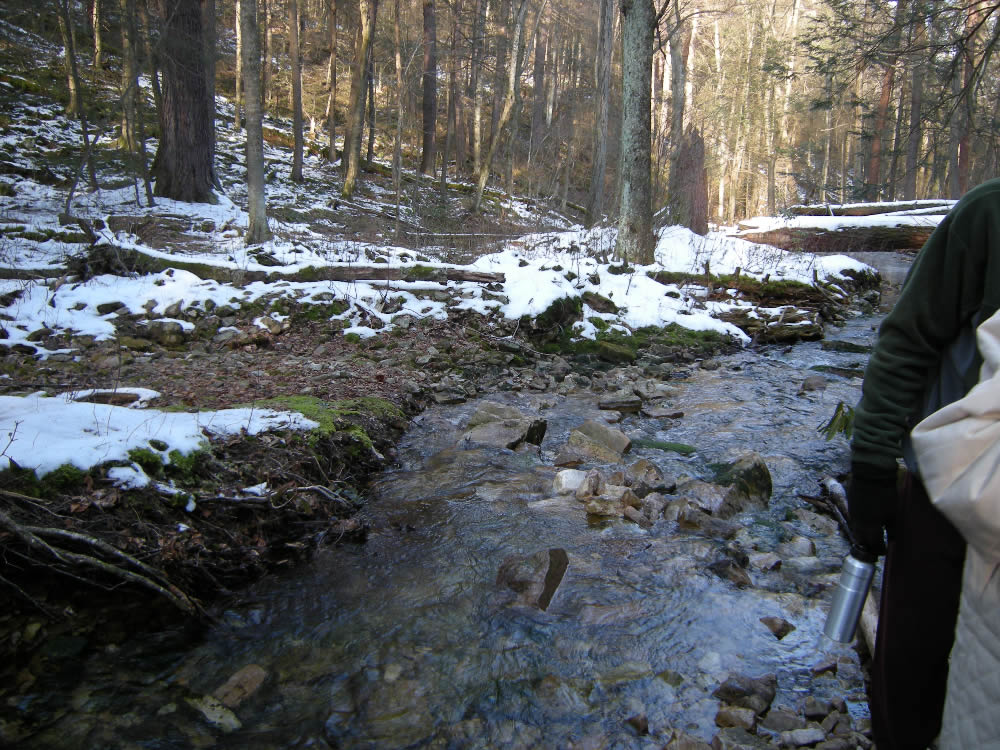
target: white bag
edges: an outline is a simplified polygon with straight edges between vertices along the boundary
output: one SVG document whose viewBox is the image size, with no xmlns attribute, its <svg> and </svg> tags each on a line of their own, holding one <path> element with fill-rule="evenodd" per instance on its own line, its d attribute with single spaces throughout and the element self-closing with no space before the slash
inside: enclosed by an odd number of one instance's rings
<svg viewBox="0 0 1000 750">
<path fill-rule="evenodd" d="M 1000 561 L 1000 311 L 980 325 L 976 332 L 979 351 L 983 358 L 979 382 L 966 396 L 938 410 L 920 422 L 911 433 L 920 473 L 931 500 L 957 528 L 967 541 L 989 560 Z"/>
</svg>

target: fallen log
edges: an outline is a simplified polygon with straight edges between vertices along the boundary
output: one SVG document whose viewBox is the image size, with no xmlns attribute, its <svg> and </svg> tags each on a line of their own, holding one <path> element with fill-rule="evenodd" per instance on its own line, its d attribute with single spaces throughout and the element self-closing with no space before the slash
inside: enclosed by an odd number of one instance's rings
<svg viewBox="0 0 1000 750">
<path fill-rule="evenodd" d="M 940 208 L 940 214 L 945 214 L 954 205 L 954 201 L 946 200 L 939 201 L 919 201 L 851 204 L 828 204 L 794 205 L 787 209 L 787 213 L 796 216 L 853 216 L 857 217 L 877 215 L 907 211 L 913 211 L 936 208 Z"/>
<path fill-rule="evenodd" d="M 746 231 L 738 233 L 740 238 L 755 243 L 772 245 L 784 250 L 817 253 L 838 253 L 884 251 L 915 251 L 920 249 L 934 230 L 934 225 L 906 225 L 902 226 L 871 226 L 830 229 L 819 227 L 782 227 L 764 231 Z"/>
<path fill-rule="evenodd" d="M 107 244 L 100 244 L 71 259 L 67 265 L 70 272 L 84 279 L 105 273 L 134 273 L 147 274 L 158 273 L 171 268 L 190 272 L 202 279 L 237 284 L 259 281 L 398 281 L 446 283 L 450 281 L 486 284 L 505 282 L 505 275 L 457 267 L 433 267 L 424 265 L 402 266 L 375 265 L 371 266 L 340 265 L 336 266 L 310 266 L 291 271 L 241 269 L 225 266 L 217 266 L 176 256 L 166 257 L 144 253 L 135 249 L 125 249 Z"/>
</svg>

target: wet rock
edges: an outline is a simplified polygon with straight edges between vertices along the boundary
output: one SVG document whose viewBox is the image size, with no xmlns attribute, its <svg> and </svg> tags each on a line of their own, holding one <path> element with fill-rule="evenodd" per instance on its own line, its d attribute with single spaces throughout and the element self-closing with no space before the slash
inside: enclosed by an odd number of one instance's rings
<svg viewBox="0 0 1000 750">
<path fill-rule="evenodd" d="M 649 731 L 648 717 L 644 714 L 637 714 L 626 719 L 626 724 L 633 728 L 638 735 L 643 736 L 648 735 Z"/>
<path fill-rule="evenodd" d="M 716 715 L 715 720 L 716 725 L 723 728 L 730 727 L 736 727 L 751 731 L 755 728 L 757 718 L 756 714 L 752 709 L 741 707 L 726 705 L 722 705 Z"/>
<path fill-rule="evenodd" d="M 760 723 L 760 727 L 777 733 L 790 730 L 804 728 L 806 725 L 806 721 L 801 715 L 786 709 L 775 709 L 768 712 Z"/>
<path fill-rule="evenodd" d="M 213 696 L 202 696 L 200 697 L 191 697 L 184 699 L 191 707 L 200 712 L 205 720 L 225 733 L 231 732 L 241 728 L 242 724 L 235 714 L 217 698 Z"/>
<path fill-rule="evenodd" d="M 540 418 L 523 418 L 521 419 L 507 419 L 481 424 L 466 432 L 461 438 L 462 442 L 503 448 L 514 449 L 522 443 L 526 442 L 535 445 L 540 445 L 547 428 L 547 421 Z"/>
<path fill-rule="evenodd" d="M 681 498 L 670 503 L 664 511 L 664 517 L 670 520 L 675 520 L 682 529 L 699 530 L 714 538 L 729 539 L 736 535 L 742 527 L 734 522 L 713 517 L 691 504 L 687 498 Z"/>
<path fill-rule="evenodd" d="M 684 412 L 672 407 L 653 405 L 644 405 L 639 412 L 644 416 L 650 418 L 657 418 L 680 419 L 684 417 Z"/>
<path fill-rule="evenodd" d="M 594 354 L 603 361 L 615 364 L 627 364 L 635 361 L 637 356 L 635 351 L 627 347 L 604 340 L 595 342 Z"/>
<path fill-rule="evenodd" d="M 553 481 L 553 490 L 557 495 L 574 494 L 583 483 L 587 476 L 587 472 L 573 469 L 566 469 L 557 473 Z"/>
<path fill-rule="evenodd" d="M 776 694 L 777 684 L 777 679 L 775 675 L 768 675 L 758 678 L 752 678 L 748 676 L 739 674 L 730 674 L 722 684 L 713 692 L 712 696 L 732 705 L 749 708 L 761 715 L 768 710 Z"/>
<path fill-rule="evenodd" d="M 808 392 L 819 391 L 825 390 L 828 384 L 828 380 L 823 375 L 813 375 L 805 378 L 801 384 L 797 395 L 802 395 Z"/>
<path fill-rule="evenodd" d="M 777 550 L 778 554 L 784 557 L 812 557 L 816 555 L 816 546 L 812 539 L 802 536 L 795 536 L 789 541 L 779 544 Z"/>
<path fill-rule="evenodd" d="M 598 408 L 602 410 L 632 413 L 638 413 L 642 406 L 642 399 L 629 390 L 623 389 L 602 398 L 598 402 Z"/>
<path fill-rule="evenodd" d="M 251 664 L 238 671 L 212 694 L 223 704 L 230 709 L 234 709 L 259 689 L 267 677 L 267 672 L 259 665 Z"/>
<path fill-rule="evenodd" d="M 747 588 L 752 586 L 752 581 L 746 571 L 742 568 L 734 561 L 728 558 L 713 562 L 708 567 L 709 570 L 721 579 L 730 581 L 739 588 Z"/>
<path fill-rule="evenodd" d="M 575 491 L 575 496 L 581 500 L 603 494 L 605 483 L 604 475 L 599 470 L 591 470 L 585 474 L 584 479 Z"/>
<path fill-rule="evenodd" d="M 631 440 L 622 431 L 608 426 L 594 420 L 589 420 L 571 431 L 567 445 L 568 450 L 585 458 L 608 463 L 616 463 L 620 462 L 624 453 L 628 452 L 631 447 Z"/>
<path fill-rule="evenodd" d="M 718 473 L 716 480 L 718 484 L 728 487 L 722 505 L 714 514 L 725 519 L 746 510 L 759 510 L 767 507 L 772 491 L 772 482 L 770 472 L 761 456 L 755 453 L 749 453 L 741 457 Z"/>
<path fill-rule="evenodd" d="M 508 588 L 518 594 L 517 603 L 536 606 L 543 610 L 547 609 L 568 568 L 568 556 L 565 550 L 560 548 L 539 551 L 531 556 L 510 556 L 501 563 L 496 580 L 497 586 Z"/>
<path fill-rule="evenodd" d="M 807 728 L 789 730 L 780 733 L 781 744 L 792 747 L 800 747 L 814 745 L 826 739 L 826 733 L 818 726 L 805 727 Z"/>
<path fill-rule="evenodd" d="M 793 624 L 782 618 L 774 616 L 766 616 L 759 619 L 772 633 L 776 638 L 780 640 L 796 629 Z"/>
<path fill-rule="evenodd" d="M 694 506 L 713 515 L 719 515 L 723 508 L 726 500 L 726 490 L 718 485 L 694 479 L 680 483 L 676 488 L 677 495 L 685 499 Z"/>
<path fill-rule="evenodd" d="M 831 706 L 827 703 L 818 699 L 813 696 L 808 696 L 805 701 L 803 707 L 803 714 L 808 719 L 817 721 L 821 721 L 827 717 L 831 711 Z"/>
<path fill-rule="evenodd" d="M 586 501 L 585 509 L 588 514 L 602 517 L 613 518 L 622 517 L 624 508 L 620 501 L 605 497 L 593 497 Z"/>
<path fill-rule="evenodd" d="M 676 487 L 676 480 L 672 477 L 666 477 L 658 467 L 647 459 L 642 458 L 627 467 L 625 474 L 625 484 L 631 487 L 639 497 L 643 497 L 652 492 L 672 492 Z"/>
<path fill-rule="evenodd" d="M 640 510 L 645 517 L 652 522 L 654 522 L 661 517 L 669 501 L 668 499 L 658 492 L 652 492 L 641 499 Z"/>
<path fill-rule="evenodd" d="M 627 507 L 639 508 L 641 503 L 639 498 L 635 495 L 629 487 L 618 485 L 610 484 L 605 486 L 602 496 L 615 502 L 619 503 L 622 508 Z"/>
<path fill-rule="evenodd" d="M 712 750 L 712 745 L 679 730 L 674 730 L 670 741 L 664 746 L 664 750 Z"/>
<path fill-rule="evenodd" d="M 648 517 L 639 509 L 629 506 L 625 506 L 623 513 L 623 517 L 638 525 L 642 528 L 650 528 L 653 524 L 652 520 Z"/>
<path fill-rule="evenodd" d="M 646 379 L 636 382 L 632 387 L 633 392 L 644 401 L 655 401 L 663 399 L 676 397 L 678 393 L 676 388 L 656 380 Z"/>
<path fill-rule="evenodd" d="M 392 682 L 383 680 L 376 684 L 365 706 L 368 731 L 375 745 L 385 747 L 404 747 L 418 743 L 434 732 L 434 722 L 425 693 L 426 685 L 418 680 L 401 679 Z"/>
<path fill-rule="evenodd" d="M 745 729 L 737 727 L 722 729 L 713 739 L 710 747 L 714 750 L 773 750 L 773 746 L 766 740 L 750 733 Z"/>
</svg>

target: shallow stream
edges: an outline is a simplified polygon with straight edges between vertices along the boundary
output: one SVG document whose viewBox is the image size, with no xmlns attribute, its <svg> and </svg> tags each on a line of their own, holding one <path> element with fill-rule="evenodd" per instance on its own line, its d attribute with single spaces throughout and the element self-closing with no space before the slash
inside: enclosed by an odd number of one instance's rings
<svg viewBox="0 0 1000 750">
<path fill-rule="evenodd" d="M 488 450 L 461 445 L 460 435 L 478 402 L 432 408 L 417 417 L 399 447 L 399 466 L 381 477 L 366 511 L 372 530 L 366 545 L 324 547 L 311 564 L 257 584 L 196 644 L 175 633 L 154 634 L 98 653 L 82 653 L 61 679 L 59 693 L 24 697 L 26 711 L 34 699 L 54 720 L 23 747 L 181 748 L 374 747 L 661 747 L 674 728 L 710 740 L 719 703 L 710 693 L 730 674 L 778 676 L 776 706 L 799 710 L 805 697 L 844 698 L 857 719 L 865 715 L 863 679 L 856 652 L 847 649 L 836 673 L 815 674 L 823 616 L 846 547 L 832 521 L 812 513 L 798 495 L 818 495 L 820 478 L 847 470 L 847 446 L 842 436 L 828 442 L 817 430 L 840 402 L 855 403 L 861 380 L 852 376 L 868 355 L 824 348 L 819 342 L 739 353 L 674 372 L 672 405 L 684 414 L 675 420 L 629 416 L 619 425 L 634 441 L 626 463 L 644 456 L 671 476 L 705 478 L 713 466 L 753 450 L 765 458 L 775 487 L 768 510 L 741 515 L 738 535 L 728 542 L 663 519 L 647 531 L 626 520 L 594 523 L 575 499 L 553 497 L 554 458 L 573 427 L 590 418 L 603 419 L 594 393 L 548 394 L 504 393 L 488 397 L 545 418 L 549 425 L 540 450 Z M 567 569 L 547 608 L 518 603 L 516 594 L 496 581 L 502 562 L 565 549 Z M 741 589 L 708 569 L 734 546 L 753 554 L 776 552 L 784 561 L 777 571 L 748 566 L 753 585 Z M 264 682 L 230 711 L 210 698 L 232 675 L 249 666 Z M 857 318 L 827 337 L 866 347 L 874 340 L 873 319 Z M 759 619 L 778 616 L 796 627 L 780 641 Z M 815 391 L 801 388 L 817 365 L 836 368 Z M 811 538 L 816 555 L 789 552 L 788 543 Z M 686 456 L 663 448 L 668 443 L 689 443 L 696 451 Z"/>
</svg>

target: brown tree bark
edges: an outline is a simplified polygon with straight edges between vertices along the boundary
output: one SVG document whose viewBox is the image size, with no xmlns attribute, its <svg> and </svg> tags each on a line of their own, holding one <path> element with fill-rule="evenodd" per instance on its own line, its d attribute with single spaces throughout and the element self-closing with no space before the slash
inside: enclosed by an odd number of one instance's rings
<svg viewBox="0 0 1000 750">
<path fill-rule="evenodd" d="M 341 195 L 347 199 L 353 195 L 360 170 L 360 155 L 367 82 L 367 66 L 368 52 L 371 45 L 377 9 L 377 0 L 359 0 L 360 25 L 355 50 L 355 59 L 352 69 L 351 91 L 347 121 L 345 127 L 345 143 L 343 160 L 344 182 Z"/>
<path fill-rule="evenodd" d="M 302 182 L 303 148 L 302 74 L 301 72 L 302 64 L 299 46 L 299 36 L 300 24 L 298 0 L 289 0 L 289 52 L 291 60 L 291 86 L 293 121 L 293 161 L 290 178 L 293 182 Z"/>
<path fill-rule="evenodd" d="M 272 238 L 267 221 L 262 128 L 261 71 L 260 41 L 257 23 L 257 9 L 256 0 L 242 0 L 238 22 L 244 37 L 241 53 L 243 63 L 241 69 L 245 79 L 246 123 L 246 158 L 249 220 L 245 241 L 247 245 L 257 245 Z"/>
<path fill-rule="evenodd" d="M 163 22 L 162 50 L 163 104 L 160 113 L 161 136 L 152 171 L 156 181 L 154 195 L 187 202 L 214 202 L 211 147 L 203 62 L 201 13 L 199 0 L 160 0 L 160 12 Z"/>
<path fill-rule="evenodd" d="M 651 194 L 651 100 L 653 37 L 656 15 L 652 0 L 621 0 L 620 9 L 622 17 L 623 45 L 622 191 L 616 256 L 625 263 L 652 263 L 655 244 L 653 229 Z"/>
<path fill-rule="evenodd" d="M 255 0 L 235 0 L 235 38 L 236 48 L 235 63 L 236 69 L 235 73 L 234 112 L 233 131 L 238 132 L 242 127 L 243 73 L 243 45 L 242 24 L 241 20 L 243 16 L 242 9 L 242 4 L 248 2 L 255 2 Z"/>
<path fill-rule="evenodd" d="M 614 0 L 601 0 L 599 23 L 598 44 L 596 53 L 597 81 L 597 112 L 594 125 L 594 155 L 586 217 L 586 224 L 589 228 L 600 222 L 604 213 L 604 198 L 607 163 L 609 113 L 611 90 L 611 66 L 614 14 Z"/>
<path fill-rule="evenodd" d="M 337 82 L 337 44 L 338 40 L 337 17 L 338 5 L 337 0 L 328 0 L 329 33 L 330 55 L 327 76 L 327 84 L 329 88 L 329 94 L 325 112 L 329 137 L 329 149 L 328 158 L 330 162 L 336 161 L 336 149 L 335 145 L 336 133 L 336 104 Z"/>
<path fill-rule="evenodd" d="M 421 173 L 431 175 L 434 171 L 436 151 L 437 83 L 436 18 L 434 0 L 423 0 L 423 65 L 422 88 L 423 93 L 422 106 L 422 130 L 423 134 L 422 153 L 420 168 Z"/>
</svg>

